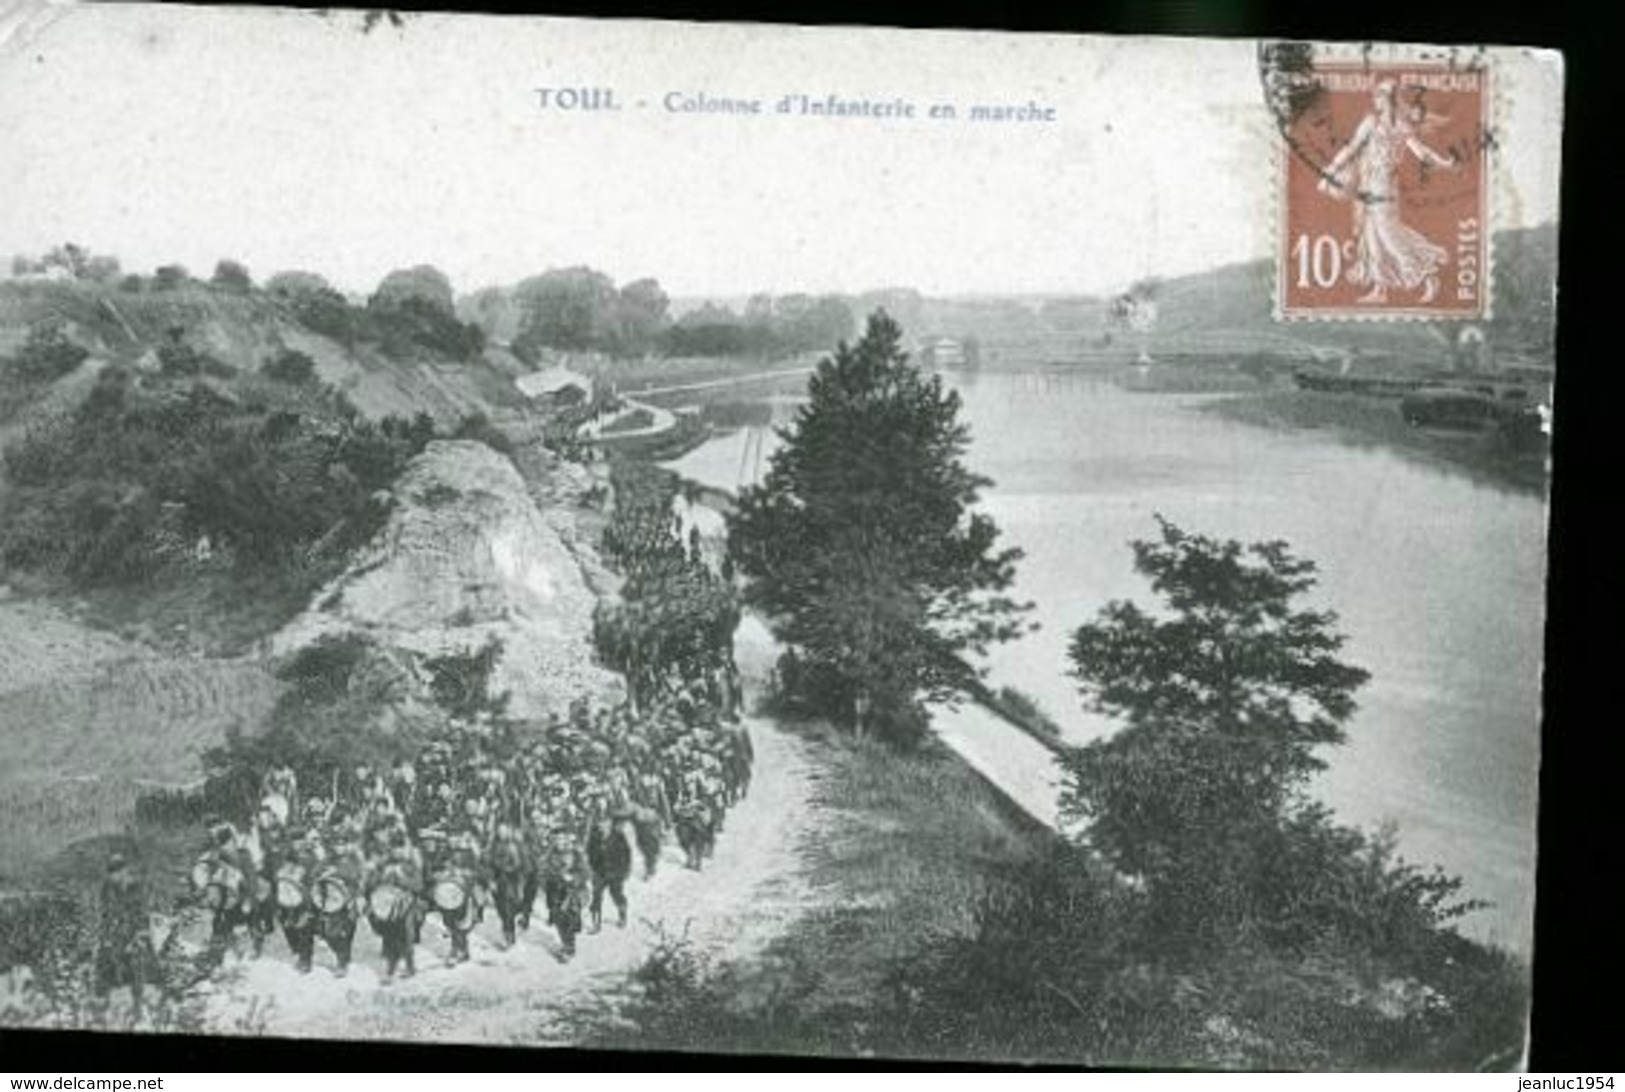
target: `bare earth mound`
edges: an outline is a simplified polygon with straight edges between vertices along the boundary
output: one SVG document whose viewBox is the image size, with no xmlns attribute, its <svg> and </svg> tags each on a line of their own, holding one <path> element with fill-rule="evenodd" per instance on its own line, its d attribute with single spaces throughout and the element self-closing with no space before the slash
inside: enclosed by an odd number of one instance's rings
<svg viewBox="0 0 1625 1092">
<path fill-rule="evenodd" d="M 313 607 L 273 639 L 273 651 L 281 655 L 307 646 L 324 636 L 360 632 L 386 649 L 408 652 L 415 659 L 475 650 L 494 636 L 503 648 L 493 679 L 494 690 L 511 692 L 510 712 L 525 719 L 564 711 L 576 696 L 618 702 L 624 690 L 620 678 L 595 664 L 591 636 L 595 599 L 575 558 L 533 502 L 518 471 L 507 458 L 477 441 L 438 441 L 430 444 L 395 487 L 396 508 L 383 532 L 358 557 L 350 569 L 318 594 Z"/>
</svg>

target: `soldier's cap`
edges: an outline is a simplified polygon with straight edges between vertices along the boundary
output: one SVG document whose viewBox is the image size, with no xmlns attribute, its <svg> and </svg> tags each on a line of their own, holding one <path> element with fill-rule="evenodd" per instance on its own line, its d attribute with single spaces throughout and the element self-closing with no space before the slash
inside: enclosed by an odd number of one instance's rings
<svg viewBox="0 0 1625 1092">
<path fill-rule="evenodd" d="M 124 854 L 120 852 L 113 852 L 108 861 L 107 868 L 109 872 L 113 872 L 121 870 L 127 867 L 129 863 Z"/>
</svg>

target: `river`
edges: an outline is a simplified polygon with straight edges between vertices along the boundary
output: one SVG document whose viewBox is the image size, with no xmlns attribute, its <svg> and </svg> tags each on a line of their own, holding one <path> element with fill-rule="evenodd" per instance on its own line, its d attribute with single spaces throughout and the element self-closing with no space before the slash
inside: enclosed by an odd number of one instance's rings
<svg viewBox="0 0 1625 1092">
<path fill-rule="evenodd" d="M 1148 585 L 1133 571 L 1129 540 L 1156 535 L 1155 513 L 1192 531 L 1247 540 L 1282 538 L 1320 567 L 1314 605 L 1335 610 L 1348 640 L 1345 657 L 1372 672 L 1343 747 L 1333 750 L 1316 790 L 1342 819 L 1368 828 L 1388 819 L 1398 824 L 1401 855 L 1465 877 L 1465 894 L 1494 903 L 1461 923 L 1472 934 L 1527 954 L 1531 944 L 1544 602 L 1545 514 L 1543 503 L 1383 449 L 1350 446 L 1317 431 L 1281 431 L 1230 421 L 1201 409 L 1202 396 L 1132 393 L 1089 373 L 1050 371 L 956 375 L 973 437 L 969 463 L 994 481 L 982 504 L 1025 556 L 1018 566 L 1017 596 L 1035 601 L 1040 631 L 992 652 L 991 682 L 1022 688 L 1062 723 L 1069 740 L 1083 742 L 1113 730 L 1110 722 L 1083 709 L 1065 669 L 1068 634 L 1113 598 L 1151 599 Z M 759 463 L 748 430 L 720 436 L 672 465 L 689 478 L 732 491 Z"/>
</svg>

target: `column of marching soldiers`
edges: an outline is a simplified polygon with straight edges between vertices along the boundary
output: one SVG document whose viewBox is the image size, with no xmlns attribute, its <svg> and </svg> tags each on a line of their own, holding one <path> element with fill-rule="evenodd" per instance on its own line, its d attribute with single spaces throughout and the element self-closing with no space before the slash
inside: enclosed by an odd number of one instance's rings
<svg viewBox="0 0 1625 1092">
<path fill-rule="evenodd" d="M 625 886 L 634 869 L 634 845 L 646 879 L 655 873 L 667 835 L 674 834 L 689 868 L 698 870 L 710 855 L 728 808 L 744 797 L 749 785 L 753 748 L 734 699 L 714 704 L 716 689 L 694 686 L 638 713 L 631 704 L 591 710 L 582 702 L 531 735 L 509 721 L 458 722 L 411 760 L 386 770 L 358 767 L 336 776 L 324 794 L 312 794 L 286 766 L 266 772 L 257 816 L 243 828 L 218 822 L 192 870 L 193 887 L 212 915 L 212 943 L 222 952 L 239 928 L 248 930 L 256 956 L 279 925 L 301 971 L 309 971 L 318 937 L 333 951 L 339 975 L 346 973 L 359 920 L 365 916 L 381 942 L 385 979 L 413 973 L 424 917 L 437 914 L 450 940 L 450 963 L 469 959 L 468 936 L 490 908 L 499 917 L 505 945 L 528 927 L 538 896 L 559 939 L 561 960 L 574 956 L 578 933 L 601 928 L 604 894 L 609 894 L 622 927 L 629 913 Z"/>
<path fill-rule="evenodd" d="M 366 917 L 381 941 L 385 978 L 413 973 L 424 918 L 436 913 L 449 936 L 453 964 L 468 959 L 468 935 L 492 908 L 508 945 L 527 927 L 539 896 L 568 960 L 587 921 L 598 931 L 607 892 L 624 927 L 634 845 L 647 878 L 655 873 L 666 837 L 673 834 L 692 870 L 709 857 L 727 812 L 748 790 L 752 760 L 751 738 L 739 715 L 741 688 L 731 640 L 739 616 L 726 557 L 718 570 L 707 562 L 696 529 L 686 536 L 673 508 L 673 478 L 623 466 L 603 547 L 627 573 L 626 602 L 599 620 L 595 637 L 602 655 L 628 678 L 629 702 L 597 710 L 579 702 L 535 731 L 500 718 L 457 721 L 416 756 L 389 769 L 354 768 L 334 778 L 322 794 L 310 792 L 286 766 L 265 772 L 257 815 L 242 829 L 220 822 L 192 870 L 193 886 L 213 915 L 212 944 L 221 952 L 240 927 L 249 932 L 256 954 L 279 925 L 302 971 L 309 971 L 317 938 L 328 944 L 344 974 L 360 918 Z"/>
</svg>

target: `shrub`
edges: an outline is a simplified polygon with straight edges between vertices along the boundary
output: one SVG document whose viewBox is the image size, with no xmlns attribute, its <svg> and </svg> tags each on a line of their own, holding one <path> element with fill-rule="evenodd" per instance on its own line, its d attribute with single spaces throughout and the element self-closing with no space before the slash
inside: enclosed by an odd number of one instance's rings
<svg viewBox="0 0 1625 1092">
<path fill-rule="evenodd" d="M 465 650 L 427 659 L 423 664 L 430 677 L 430 692 L 437 704 L 453 718 L 471 719 L 481 714 L 501 714 L 505 712 L 509 699 L 508 693 L 492 694 L 491 683 L 496 666 L 501 658 L 503 646 L 497 638 L 491 637 L 478 650 Z"/>
<path fill-rule="evenodd" d="M 283 349 L 273 357 L 267 359 L 261 366 L 261 372 L 269 378 L 292 385 L 303 385 L 315 379 L 316 367 L 314 360 L 306 354 L 295 350 Z"/>
<path fill-rule="evenodd" d="M 319 580 L 322 567 L 372 537 L 388 514 L 387 489 L 433 435 L 433 420 L 388 418 L 378 424 L 333 407 L 331 416 L 268 410 L 236 402 L 199 383 L 139 385 L 122 369 L 108 368 L 79 408 L 62 420 L 31 429 L 7 449 L 3 472 L 13 488 L 0 532 L 0 556 L 9 564 L 58 572 L 89 583 L 147 578 L 186 555 L 173 547 L 206 535 L 231 564 L 247 570 L 284 570 L 305 581 Z M 203 370 L 205 357 L 174 345 L 165 366 Z"/>
<path fill-rule="evenodd" d="M 452 439 L 477 441 L 504 455 L 512 456 L 515 447 L 509 437 L 493 424 L 485 414 L 476 412 L 462 417 L 457 427 L 452 434 Z"/>
<path fill-rule="evenodd" d="M 31 327 L 23 345 L 11 361 L 11 370 L 25 381 L 35 383 L 48 383 L 74 371 L 90 356 L 89 352 L 69 339 L 60 327 L 53 325 L 36 325 Z"/>
<path fill-rule="evenodd" d="M 278 677 L 289 684 L 272 711 L 266 731 L 253 737 L 232 730 L 224 744 L 206 751 L 203 761 L 211 798 L 228 802 L 228 811 L 243 815 L 252 813 L 264 771 L 278 765 L 289 765 L 303 785 L 322 786 L 359 764 L 387 766 L 414 753 L 421 743 L 409 728 L 391 728 L 379 723 L 379 712 L 400 697 L 394 690 L 400 681 L 383 668 L 380 654 L 369 638 L 360 634 L 327 635 L 296 653 L 277 670 Z"/>
<path fill-rule="evenodd" d="M 22 981 L 21 988 L 0 1001 L 0 1024 L 81 1030 L 151 1031 L 196 1034 L 206 1030 L 208 999 L 217 984 L 210 981 L 215 969 L 208 955 L 190 953 L 184 939 L 202 927 L 206 912 L 200 907 L 183 907 L 165 923 L 162 935 L 145 960 L 144 1012 L 138 1020 L 131 1008 L 113 1003 L 104 980 L 97 923 L 87 904 L 78 904 L 58 919 L 47 940 L 25 960 L 29 973 Z M 239 1027 L 244 1033 L 263 1032 L 263 1010 L 258 1017 Z"/>
</svg>

